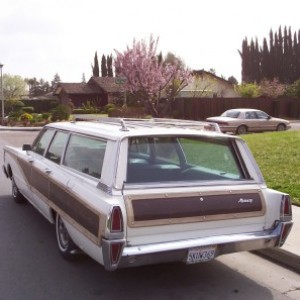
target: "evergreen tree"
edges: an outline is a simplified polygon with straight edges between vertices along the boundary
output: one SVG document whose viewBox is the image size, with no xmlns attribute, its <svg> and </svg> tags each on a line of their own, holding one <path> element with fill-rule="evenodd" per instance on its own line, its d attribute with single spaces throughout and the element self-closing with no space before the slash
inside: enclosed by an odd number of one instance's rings
<svg viewBox="0 0 300 300">
<path fill-rule="evenodd" d="M 92 73 L 94 77 L 99 77 L 99 66 L 97 52 L 96 50 L 94 58 L 94 67 L 92 64 Z"/>
<path fill-rule="evenodd" d="M 101 76 L 103 77 L 107 77 L 108 72 L 107 69 L 107 61 L 104 55 L 102 55 L 101 64 Z"/>
<path fill-rule="evenodd" d="M 273 33 L 270 29 L 269 38 L 269 46 L 265 37 L 262 46 L 260 48 L 256 37 L 255 42 L 252 38 L 249 45 L 247 38 L 244 39 L 242 43 L 242 50 L 239 51 L 242 61 L 242 81 L 248 83 L 260 83 L 261 80 L 267 79 L 271 81 L 278 77 L 279 82 L 285 84 L 289 84 L 300 78 L 300 32 L 292 34 L 291 28 L 284 27 L 283 34 L 280 26 L 277 32 Z"/>
<path fill-rule="evenodd" d="M 108 77 L 113 77 L 113 61 L 112 54 L 109 56 L 107 56 L 107 67 Z"/>
<path fill-rule="evenodd" d="M 86 83 L 85 73 L 83 73 L 82 76 L 82 81 L 80 82 L 85 83 Z"/>
</svg>

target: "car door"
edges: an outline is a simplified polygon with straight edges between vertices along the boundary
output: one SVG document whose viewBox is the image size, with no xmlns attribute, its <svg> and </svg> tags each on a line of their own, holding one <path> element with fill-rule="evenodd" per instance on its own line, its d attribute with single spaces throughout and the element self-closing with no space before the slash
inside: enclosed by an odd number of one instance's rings
<svg viewBox="0 0 300 300">
<path fill-rule="evenodd" d="M 259 131 L 271 131 L 276 129 L 276 125 L 272 120 L 269 115 L 262 111 L 256 111 L 255 113 L 257 117 L 257 122 L 260 126 Z"/>
<path fill-rule="evenodd" d="M 245 124 L 247 125 L 248 129 L 248 131 L 259 131 L 260 129 L 261 124 L 259 123 L 256 115 L 254 111 L 247 111 L 243 114 L 245 114 Z"/>
<path fill-rule="evenodd" d="M 36 207 L 46 218 L 51 219 L 51 211 L 49 203 L 49 189 L 50 183 L 54 176 L 58 180 L 62 181 L 62 184 L 68 179 L 60 175 L 57 168 L 59 164 L 63 154 L 68 137 L 68 133 L 60 131 L 54 131 L 54 130 L 48 134 L 52 138 L 48 138 L 49 144 L 43 148 L 43 155 L 37 153 L 33 155 L 33 160 L 32 164 L 31 177 L 32 201 Z M 33 148 L 34 151 L 37 148 Z"/>
</svg>

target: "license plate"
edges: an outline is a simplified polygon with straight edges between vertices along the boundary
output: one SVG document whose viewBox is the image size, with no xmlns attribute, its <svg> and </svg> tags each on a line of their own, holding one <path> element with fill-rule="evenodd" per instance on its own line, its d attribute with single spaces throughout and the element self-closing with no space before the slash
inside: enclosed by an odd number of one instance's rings
<svg viewBox="0 0 300 300">
<path fill-rule="evenodd" d="M 202 262 L 206 262 L 212 260 L 215 256 L 216 246 L 205 246 L 201 247 L 198 247 L 189 249 L 188 251 L 186 263 L 189 264 L 193 264 Z"/>
</svg>

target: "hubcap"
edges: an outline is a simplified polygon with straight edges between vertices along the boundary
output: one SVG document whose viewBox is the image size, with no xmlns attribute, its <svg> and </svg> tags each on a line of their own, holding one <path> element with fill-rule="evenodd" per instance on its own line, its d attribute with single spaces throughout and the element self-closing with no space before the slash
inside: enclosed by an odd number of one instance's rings
<svg viewBox="0 0 300 300">
<path fill-rule="evenodd" d="M 66 250 L 69 244 L 69 235 L 65 226 L 61 218 L 59 216 L 58 219 L 58 223 L 57 228 L 58 232 L 58 236 L 61 248 L 64 250 Z"/>
</svg>

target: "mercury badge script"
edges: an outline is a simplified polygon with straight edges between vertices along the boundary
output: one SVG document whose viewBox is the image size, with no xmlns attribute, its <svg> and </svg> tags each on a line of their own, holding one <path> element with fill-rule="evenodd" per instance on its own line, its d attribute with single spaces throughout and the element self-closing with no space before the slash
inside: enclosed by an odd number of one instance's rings
<svg viewBox="0 0 300 300">
<path fill-rule="evenodd" d="M 238 202 L 239 203 L 252 203 L 253 201 L 253 199 L 248 199 L 240 198 Z"/>
</svg>

